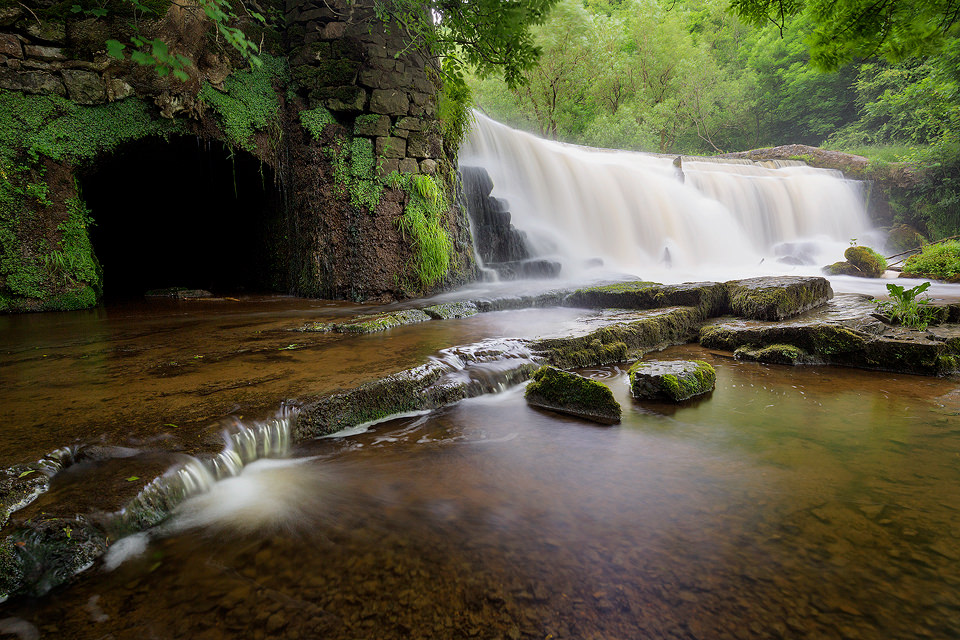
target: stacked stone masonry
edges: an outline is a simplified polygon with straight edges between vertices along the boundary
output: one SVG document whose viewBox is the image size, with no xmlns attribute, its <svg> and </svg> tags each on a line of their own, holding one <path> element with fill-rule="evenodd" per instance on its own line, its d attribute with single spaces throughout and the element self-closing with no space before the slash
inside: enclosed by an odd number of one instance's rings
<svg viewBox="0 0 960 640">
<path fill-rule="evenodd" d="M 399 30 L 392 32 L 369 28 L 377 19 L 370 1 L 350 2 L 343 0 L 287 0 L 285 15 L 292 76 L 307 94 L 309 108 L 324 107 L 340 118 L 357 116 L 353 134 L 371 139 L 378 158 L 378 171 L 382 177 L 393 171 L 434 174 L 444 151 L 436 117 L 436 96 L 438 87 L 427 74 L 432 61 L 409 45 Z"/>
<path fill-rule="evenodd" d="M 113 77 L 106 55 L 94 60 L 72 59 L 68 54 L 68 43 L 82 36 L 81 32 L 89 27 L 86 20 L 74 23 L 67 27 L 62 24 L 24 20 L 26 13 L 22 7 L 14 6 L 0 9 L 0 88 L 32 94 L 54 95 L 68 98 L 80 104 L 89 105 L 125 98 L 135 93 L 130 84 L 120 78 Z"/>
</svg>

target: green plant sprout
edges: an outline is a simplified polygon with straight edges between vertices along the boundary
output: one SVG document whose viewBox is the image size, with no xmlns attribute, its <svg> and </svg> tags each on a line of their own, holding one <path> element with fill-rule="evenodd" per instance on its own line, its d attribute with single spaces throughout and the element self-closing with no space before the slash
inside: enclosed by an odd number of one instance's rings
<svg viewBox="0 0 960 640">
<path fill-rule="evenodd" d="M 917 299 L 917 296 L 927 290 L 930 286 L 931 282 L 926 282 L 906 290 L 903 286 L 891 283 L 886 285 L 892 301 L 875 301 L 877 311 L 888 316 L 891 320 L 904 326 L 920 330 L 926 329 L 933 318 L 933 311 L 929 306 L 929 298 Z"/>
</svg>

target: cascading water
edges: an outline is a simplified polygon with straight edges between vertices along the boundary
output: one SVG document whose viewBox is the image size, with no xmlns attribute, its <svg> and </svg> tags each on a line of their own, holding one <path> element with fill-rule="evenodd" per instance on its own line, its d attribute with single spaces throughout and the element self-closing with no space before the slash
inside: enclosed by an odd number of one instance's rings
<svg viewBox="0 0 960 640">
<path fill-rule="evenodd" d="M 704 158 L 684 158 L 681 175 L 670 157 L 641 153 L 595 149 L 547 141 L 510 128 L 476 112 L 474 126 L 461 154 L 461 164 L 485 166 L 494 181 L 493 195 L 509 200 L 515 226 L 526 232 L 534 252 L 562 261 L 566 276 L 574 277 L 600 257 L 608 267 L 668 281 L 686 278 L 716 279 L 774 272 L 819 272 L 819 266 L 842 259 L 842 251 L 853 237 L 865 241 L 871 231 L 859 182 L 845 180 L 840 172 L 811 168 L 799 163 L 769 167 L 748 161 L 721 161 Z"/>
</svg>

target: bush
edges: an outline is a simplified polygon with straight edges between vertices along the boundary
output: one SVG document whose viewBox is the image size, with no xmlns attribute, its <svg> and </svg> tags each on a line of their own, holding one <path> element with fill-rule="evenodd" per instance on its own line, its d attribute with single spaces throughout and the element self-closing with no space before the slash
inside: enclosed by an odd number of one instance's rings
<svg viewBox="0 0 960 640">
<path fill-rule="evenodd" d="M 863 246 L 851 246 L 845 251 L 844 255 L 847 260 L 859 270 L 864 277 L 879 278 L 887 267 L 886 260 L 871 248 Z"/>
<path fill-rule="evenodd" d="M 953 282 L 960 282 L 960 241 L 949 241 L 924 247 L 921 253 L 912 256 L 905 262 L 902 275 L 910 277 L 924 277 Z"/>
</svg>

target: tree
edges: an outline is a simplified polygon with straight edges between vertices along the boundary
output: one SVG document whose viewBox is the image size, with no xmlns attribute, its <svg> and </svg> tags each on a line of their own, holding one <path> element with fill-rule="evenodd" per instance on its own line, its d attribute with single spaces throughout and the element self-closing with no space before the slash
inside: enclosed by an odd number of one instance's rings
<svg viewBox="0 0 960 640">
<path fill-rule="evenodd" d="M 772 23 L 782 32 L 786 29 L 788 20 L 803 15 L 810 19 L 813 25 L 813 31 L 807 40 L 813 64 L 821 69 L 834 70 L 855 59 L 882 56 L 892 61 L 899 61 L 909 57 L 922 57 L 936 52 L 957 35 L 957 26 L 960 19 L 960 0 L 918 0 L 909 2 L 904 0 L 731 0 L 731 8 L 735 13 L 757 25 Z"/>
</svg>

